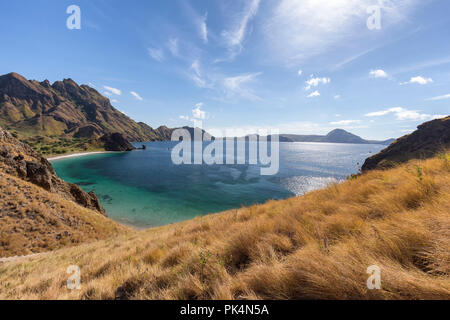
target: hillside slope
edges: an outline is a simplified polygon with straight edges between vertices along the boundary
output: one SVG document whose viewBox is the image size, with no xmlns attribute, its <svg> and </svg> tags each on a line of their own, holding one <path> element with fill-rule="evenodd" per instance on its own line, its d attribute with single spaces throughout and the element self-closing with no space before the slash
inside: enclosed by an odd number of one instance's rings
<svg viewBox="0 0 450 320">
<path fill-rule="evenodd" d="M 377 168 L 389 168 L 412 159 L 425 159 L 433 156 L 440 152 L 450 149 L 450 116 L 430 121 L 419 125 L 417 130 L 410 134 L 402 137 L 398 139 L 387 148 L 367 159 L 363 165 L 361 170 L 365 171 Z"/>
<path fill-rule="evenodd" d="M 0 298 L 17 299 L 289 299 L 448 299 L 450 295 L 450 215 L 450 154 L 424 161 L 413 161 L 390 170 L 380 171 L 374 170 L 344 183 L 331 185 L 325 189 L 309 193 L 304 196 L 243 208 L 154 229 L 147 230 L 131 236 L 121 236 L 73 248 L 59 250 L 50 255 L 17 262 L 0 264 Z M 82 290 L 68 290 L 65 285 L 67 279 L 66 268 L 73 263 L 81 268 Z M 368 266 L 377 265 L 381 270 L 381 290 L 369 290 L 366 285 Z"/>
<path fill-rule="evenodd" d="M 107 238 L 124 233 L 133 233 L 129 229 L 94 211 L 83 207 L 54 193 L 49 192 L 31 183 L 26 182 L 16 177 L 0 172 L 0 257 L 7 257 L 49 251 L 65 247 Z"/>
<path fill-rule="evenodd" d="M 0 126 L 0 172 L 17 177 L 25 181 L 30 182 L 50 192 L 56 193 L 62 197 L 75 202 L 89 209 L 94 209 L 102 214 L 106 214 L 97 197 L 93 192 L 89 193 L 84 192 L 81 188 L 74 184 L 68 183 L 60 179 L 56 174 L 50 163 L 44 158 L 37 153 L 30 147 L 14 138 L 8 131 L 4 130 Z"/>
<path fill-rule="evenodd" d="M 78 186 L 64 181 L 57 177 L 50 163 L 25 144 L 20 142 L 0 127 L 0 257 L 40 252 L 88 241 L 103 239 L 128 229 L 105 217 L 105 212 L 94 192 L 86 193 Z"/>
</svg>

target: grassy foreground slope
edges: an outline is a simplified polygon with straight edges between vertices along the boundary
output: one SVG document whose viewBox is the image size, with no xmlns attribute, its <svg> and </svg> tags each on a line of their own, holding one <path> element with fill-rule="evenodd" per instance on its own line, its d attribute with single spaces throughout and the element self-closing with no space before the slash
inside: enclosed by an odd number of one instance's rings
<svg viewBox="0 0 450 320">
<path fill-rule="evenodd" d="M 55 193 L 47 191 L 40 187 L 8 174 L 0 172 L 0 258 L 48 251 L 68 246 L 73 246 L 85 242 L 93 241 L 110 237 L 120 233 L 128 233 L 132 231 L 95 211 L 81 206 Z"/>
<path fill-rule="evenodd" d="M 385 171 L 371 171 L 355 179 L 298 197 L 202 217 L 189 221 L 140 232 L 130 236 L 122 235 L 110 239 L 59 250 L 47 255 L 23 261 L 0 264 L 0 298 L 39 299 L 54 299 L 261 299 L 450 299 L 450 153 L 424 161 L 413 161 Z M 68 290 L 66 269 L 70 265 L 77 265 L 81 268 L 82 290 Z M 381 267 L 381 290 L 368 290 L 366 269 L 373 264 Z"/>
</svg>

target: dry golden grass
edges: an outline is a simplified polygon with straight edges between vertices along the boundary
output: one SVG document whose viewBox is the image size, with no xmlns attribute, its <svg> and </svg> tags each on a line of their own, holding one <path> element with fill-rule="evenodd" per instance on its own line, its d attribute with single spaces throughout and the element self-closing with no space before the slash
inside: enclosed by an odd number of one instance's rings
<svg viewBox="0 0 450 320">
<path fill-rule="evenodd" d="M 98 212 L 87 209 L 54 193 L 50 193 L 35 185 L 4 173 L 0 173 L 0 257 L 6 257 L 48 251 L 67 246 L 72 246 L 80 243 L 103 239 L 125 232 L 132 233 L 133 231 L 105 217 Z"/>
<path fill-rule="evenodd" d="M 424 161 L 414 161 L 387 171 L 372 171 L 355 179 L 298 197 L 202 217 L 189 221 L 99 241 L 56 251 L 48 255 L 0 265 L 0 297 L 10 299 L 284 299 L 450 299 L 450 168 L 448 155 Z M 82 290 L 68 290 L 65 285 L 68 276 L 65 271 L 69 265 L 77 265 L 81 268 Z M 381 290 L 368 290 L 366 268 L 374 264 L 381 268 Z"/>
</svg>

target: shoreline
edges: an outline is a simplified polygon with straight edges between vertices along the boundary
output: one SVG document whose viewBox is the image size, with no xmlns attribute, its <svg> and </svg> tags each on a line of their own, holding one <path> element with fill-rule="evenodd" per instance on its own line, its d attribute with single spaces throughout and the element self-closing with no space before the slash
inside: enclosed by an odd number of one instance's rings
<svg viewBox="0 0 450 320">
<path fill-rule="evenodd" d="M 59 156 L 49 157 L 51 158 L 45 158 L 49 161 L 51 161 L 63 159 L 75 157 L 79 157 L 96 154 L 102 154 L 111 153 L 115 153 L 115 151 L 95 151 L 91 152 L 87 152 L 79 153 L 68 154 Z"/>
</svg>

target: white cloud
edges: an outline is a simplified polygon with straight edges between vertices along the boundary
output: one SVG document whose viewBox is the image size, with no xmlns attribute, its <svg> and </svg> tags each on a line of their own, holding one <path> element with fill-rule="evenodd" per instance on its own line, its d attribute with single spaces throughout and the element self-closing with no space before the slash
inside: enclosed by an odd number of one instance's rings
<svg viewBox="0 0 450 320">
<path fill-rule="evenodd" d="M 116 103 L 120 102 L 119 101 L 115 99 L 112 99 L 111 102 Z"/>
<path fill-rule="evenodd" d="M 168 46 L 169 50 L 173 56 L 178 56 L 179 52 L 178 39 L 176 38 L 170 38 L 168 42 Z"/>
<path fill-rule="evenodd" d="M 390 114 L 394 114 L 398 121 L 399 120 L 420 120 L 422 121 L 445 117 L 442 115 L 437 115 L 423 114 L 418 111 L 414 110 L 409 110 L 405 108 L 401 107 L 394 107 L 396 108 L 392 108 L 385 110 L 374 112 L 369 113 L 364 116 L 371 117 L 375 117 L 382 116 Z"/>
<path fill-rule="evenodd" d="M 248 30 L 248 25 L 249 23 L 257 13 L 259 8 L 260 0 L 251 0 L 247 2 L 250 3 L 249 4 L 242 13 L 238 15 L 234 24 L 230 29 L 222 32 L 222 37 L 224 38 L 230 52 L 232 58 L 241 52 L 242 48 L 242 43 L 244 40 Z"/>
<path fill-rule="evenodd" d="M 161 62 L 164 58 L 164 54 L 163 50 L 162 50 L 158 48 L 148 48 L 148 52 L 151 57 L 157 61 Z"/>
<path fill-rule="evenodd" d="M 303 72 L 300 68 L 298 71 L 298 75 L 300 76 L 304 73 Z"/>
<path fill-rule="evenodd" d="M 306 86 L 305 90 L 309 90 L 313 87 L 317 87 L 320 84 L 327 84 L 331 82 L 330 78 L 322 77 L 324 78 L 315 78 L 311 77 L 310 79 L 306 81 L 307 86 Z"/>
<path fill-rule="evenodd" d="M 195 60 L 191 65 L 191 70 L 193 70 L 197 76 L 201 76 L 200 68 L 200 64 L 198 60 Z"/>
<path fill-rule="evenodd" d="M 433 101 L 442 100 L 446 99 L 450 99 L 450 94 L 446 94 L 446 95 L 439 96 L 428 99 L 426 100 Z"/>
<path fill-rule="evenodd" d="M 208 41 L 208 31 L 206 22 L 207 20 L 207 13 L 205 13 L 205 15 L 199 19 L 199 26 L 200 36 L 204 43 L 207 43 Z"/>
<path fill-rule="evenodd" d="M 237 95 L 250 100 L 261 100 L 261 98 L 255 95 L 251 90 L 246 87 L 246 83 L 247 84 L 255 80 L 262 73 L 260 72 L 256 73 L 244 74 L 232 77 L 226 77 L 223 81 L 223 86 L 228 96 Z"/>
<path fill-rule="evenodd" d="M 202 120 L 206 118 L 206 112 L 202 110 L 201 109 L 202 105 L 203 107 L 203 103 L 198 103 L 194 109 L 192 111 L 193 118 L 196 119 Z"/>
<path fill-rule="evenodd" d="M 330 122 L 331 125 L 343 125 L 345 126 L 353 124 L 358 124 L 362 122 L 359 120 L 342 120 L 340 121 Z"/>
<path fill-rule="evenodd" d="M 416 83 L 421 85 L 425 85 L 429 83 L 433 83 L 433 82 L 432 78 L 426 78 L 419 76 L 415 77 L 413 77 L 408 81 L 400 84 L 403 84 L 401 85 L 408 84 Z"/>
<path fill-rule="evenodd" d="M 134 96 L 137 100 L 142 101 L 143 99 L 139 94 L 133 91 L 131 91 L 130 94 Z"/>
<path fill-rule="evenodd" d="M 336 99 L 340 99 L 341 96 L 339 95 L 335 95 L 334 98 L 334 99 L 338 100 Z"/>
<path fill-rule="evenodd" d="M 192 118 L 191 118 L 188 116 L 184 115 L 180 115 L 179 118 L 180 119 L 194 122 L 198 120 L 202 120 L 206 119 L 206 112 L 200 109 L 202 108 L 204 104 L 203 102 L 200 102 L 196 104 L 194 109 L 192 109 Z"/>
<path fill-rule="evenodd" d="M 121 90 L 111 87 L 107 86 L 103 86 L 104 89 L 108 91 L 109 92 L 105 92 L 105 94 L 110 95 L 112 94 L 117 95 L 121 95 Z"/>
<path fill-rule="evenodd" d="M 351 41 L 356 41 L 366 36 L 369 37 L 373 32 L 366 27 L 365 23 L 368 17 L 367 8 L 378 3 L 382 10 L 382 31 L 389 30 L 389 26 L 403 20 L 420 1 L 416 0 L 390 0 L 386 1 L 366 0 L 280 0 L 275 2 L 274 7 L 271 13 L 272 17 L 266 20 L 265 33 L 268 38 L 267 44 L 281 60 L 288 62 L 301 61 L 326 52 L 334 47 L 345 45 Z"/>
<path fill-rule="evenodd" d="M 380 69 L 376 70 L 371 70 L 369 74 L 370 74 L 371 77 L 378 78 L 387 78 L 388 76 L 388 74 L 383 70 Z"/>
<path fill-rule="evenodd" d="M 306 97 L 310 98 L 312 97 L 316 97 L 320 96 L 319 90 L 318 92 L 317 90 L 313 92 Z"/>
<path fill-rule="evenodd" d="M 191 79 L 198 87 L 203 88 L 210 88 L 211 86 L 203 76 L 201 71 L 200 62 L 196 59 L 191 65 L 189 69 L 190 69 L 191 73 L 190 72 L 189 76 Z"/>
</svg>

